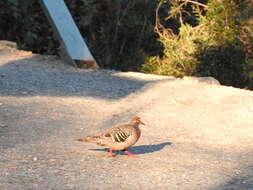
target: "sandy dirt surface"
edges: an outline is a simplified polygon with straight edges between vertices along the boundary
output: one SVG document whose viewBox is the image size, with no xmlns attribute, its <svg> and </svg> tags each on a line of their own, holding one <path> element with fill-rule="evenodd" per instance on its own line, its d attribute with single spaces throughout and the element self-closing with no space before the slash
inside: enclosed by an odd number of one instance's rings
<svg viewBox="0 0 253 190">
<path fill-rule="evenodd" d="M 77 69 L 63 63 L 55 57 L 35 55 L 30 53 L 10 51 L 0 51 L 0 190 L 54 190 L 58 189 L 75 190 L 93 190 L 97 189 L 108 190 L 112 189 L 127 190 L 247 190 L 253 186 L 253 91 L 218 85 L 215 80 L 211 80 L 204 78 L 194 78 L 176 79 L 172 77 L 157 76 L 130 72 L 126 73 L 106 70 L 93 71 Z M 136 154 L 136 158 L 132 159 L 120 153 L 114 158 L 106 158 L 106 151 L 93 144 L 86 144 L 74 140 L 89 134 L 107 129 L 116 124 L 127 122 L 134 115 L 139 115 L 146 124 L 142 129 L 142 136 L 135 146 L 129 149 Z"/>
</svg>

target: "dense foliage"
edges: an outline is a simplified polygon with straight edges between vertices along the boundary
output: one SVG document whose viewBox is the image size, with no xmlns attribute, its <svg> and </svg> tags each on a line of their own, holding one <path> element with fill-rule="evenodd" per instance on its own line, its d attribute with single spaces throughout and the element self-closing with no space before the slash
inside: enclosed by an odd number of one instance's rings
<svg viewBox="0 0 253 190">
<path fill-rule="evenodd" d="M 100 67 L 128 71 L 138 71 L 180 77 L 187 75 L 202 76 L 213 76 L 223 84 L 244 87 L 253 87 L 253 4 L 252 0 L 203 0 L 158 0 L 154 1 L 146 0 L 65 0 L 80 30 Z M 16 41 L 19 48 L 43 54 L 57 54 L 59 44 L 38 2 L 33 0 L 22 1 L 18 0 L 1 0 L 0 5 L 0 39 Z"/>
<path fill-rule="evenodd" d="M 139 71 L 146 56 L 155 55 L 161 51 L 161 44 L 156 40 L 157 36 L 153 31 L 155 18 L 155 9 L 157 5 L 157 1 L 141 0 L 79 0 L 75 1 L 71 0 L 65 0 L 80 30 L 100 67 L 127 71 L 128 70 Z M 38 2 L 33 0 L 20 1 L 16 0 L 5 0 L 0 2 L 3 8 L 0 11 L 0 22 L 8 32 L 8 36 L 4 31 L 0 31 L 0 38 L 4 39 L 15 40 L 20 48 L 30 50 L 37 53 L 46 54 L 57 54 L 57 49 L 59 46 L 50 26 Z"/>
<path fill-rule="evenodd" d="M 38 2 L 39 1 L 28 0 L 24 1 L 14 0 L 5 0 L 0 2 L 1 9 L 0 10 L 0 24 L 1 22 L 0 39 L 16 41 L 20 49 L 30 50 L 36 53 L 47 54 L 57 54 L 57 49 L 59 45 L 57 41 L 53 36 L 53 32 Z"/>
<path fill-rule="evenodd" d="M 102 0 L 104 1 L 90 0 L 80 1 L 79 5 L 70 0 L 67 1 L 79 27 L 86 38 L 89 45 L 100 65 L 106 68 L 113 68 L 119 70 L 139 70 L 147 54 L 150 55 L 155 55 L 161 46 L 156 40 L 156 35 L 153 31 L 155 18 L 154 10 L 157 5 L 157 1 L 143 0 Z"/>
</svg>

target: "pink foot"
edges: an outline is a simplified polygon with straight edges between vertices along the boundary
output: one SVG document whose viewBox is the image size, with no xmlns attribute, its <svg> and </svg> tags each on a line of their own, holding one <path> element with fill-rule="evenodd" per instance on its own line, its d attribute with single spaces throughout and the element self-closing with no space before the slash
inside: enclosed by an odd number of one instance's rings
<svg viewBox="0 0 253 190">
<path fill-rule="evenodd" d="M 122 151 L 128 155 L 128 157 L 135 158 L 135 155 L 126 150 Z"/>
<path fill-rule="evenodd" d="M 111 149 L 109 149 L 109 152 L 107 154 L 108 157 L 115 157 L 115 155 L 113 155 L 113 150 Z"/>
</svg>

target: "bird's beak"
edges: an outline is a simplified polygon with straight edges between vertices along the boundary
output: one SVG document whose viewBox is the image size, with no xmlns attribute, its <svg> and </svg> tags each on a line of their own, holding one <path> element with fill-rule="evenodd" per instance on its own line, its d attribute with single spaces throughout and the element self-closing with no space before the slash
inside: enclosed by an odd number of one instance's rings
<svg viewBox="0 0 253 190">
<path fill-rule="evenodd" d="M 145 125 L 145 122 L 144 124 L 141 120 L 140 123 L 140 124 Z"/>
</svg>

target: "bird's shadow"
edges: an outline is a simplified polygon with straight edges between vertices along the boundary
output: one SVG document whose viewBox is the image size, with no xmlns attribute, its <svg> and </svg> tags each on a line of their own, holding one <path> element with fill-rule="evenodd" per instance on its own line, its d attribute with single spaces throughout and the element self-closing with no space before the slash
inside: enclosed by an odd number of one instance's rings
<svg viewBox="0 0 253 190">
<path fill-rule="evenodd" d="M 137 155 L 141 154 L 145 154 L 154 152 L 162 150 L 165 146 L 169 145 L 173 145 L 172 144 L 171 142 L 166 142 L 162 143 L 149 145 L 141 145 L 128 148 L 128 150 L 132 153 Z M 104 148 L 105 149 L 90 149 L 88 150 L 97 151 L 103 151 L 108 152 L 108 149 Z M 123 151 L 115 151 L 116 154 L 125 154 L 121 152 Z"/>
</svg>

